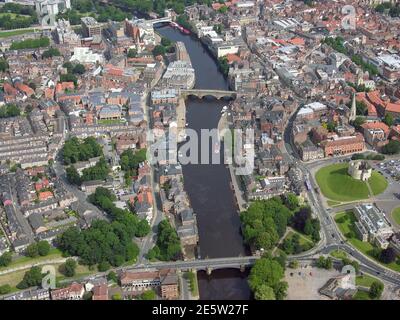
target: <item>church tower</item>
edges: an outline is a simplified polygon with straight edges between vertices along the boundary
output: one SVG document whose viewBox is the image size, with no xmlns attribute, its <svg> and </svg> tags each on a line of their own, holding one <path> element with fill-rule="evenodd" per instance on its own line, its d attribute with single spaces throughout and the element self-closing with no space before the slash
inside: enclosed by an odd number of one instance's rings
<svg viewBox="0 0 400 320">
<path fill-rule="evenodd" d="M 350 113 L 349 121 L 354 121 L 356 118 L 356 96 L 354 92 L 353 94 L 352 103 Z"/>
</svg>

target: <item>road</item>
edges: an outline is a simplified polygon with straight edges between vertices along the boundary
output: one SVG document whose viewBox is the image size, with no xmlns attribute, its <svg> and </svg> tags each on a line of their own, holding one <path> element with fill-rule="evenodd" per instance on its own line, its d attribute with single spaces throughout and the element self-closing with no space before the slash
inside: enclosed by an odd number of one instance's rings
<svg viewBox="0 0 400 320">
<path fill-rule="evenodd" d="M 348 244 L 337 227 L 332 215 L 324 206 L 324 202 L 320 194 L 315 192 L 318 186 L 314 178 L 313 172 L 318 166 L 331 164 L 337 162 L 339 158 L 319 160 L 306 165 L 299 161 L 297 152 L 293 142 L 291 131 L 293 127 L 293 123 L 296 113 L 293 113 L 289 120 L 284 132 L 285 146 L 286 152 L 293 163 L 295 163 L 302 172 L 304 176 L 308 178 L 312 187 L 307 193 L 307 197 L 314 213 L 318 216 L 321 226 L 321 240 L 318 245 L 309 251 L 299 255 L 288 258 L 291 259 L 302 259 L 314 257 L 318 254 L 328 254 L 333 250 L 339 249 L 347 252 L 350 256 L 359 261 L 361 271 L 371 274 L 387 282 L 396 286 L 400 286 L 400 274 L 393 271 L 385 267 L 358 251 Z M 355 205 L 349 205 L 352 207 Z"/>
</svg>

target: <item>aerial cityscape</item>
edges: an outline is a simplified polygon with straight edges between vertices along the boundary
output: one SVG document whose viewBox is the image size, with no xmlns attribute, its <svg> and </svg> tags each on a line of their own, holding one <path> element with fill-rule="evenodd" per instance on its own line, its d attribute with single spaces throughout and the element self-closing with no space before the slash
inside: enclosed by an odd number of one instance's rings
<svg viewBox="0 0 400 320">
<path fill-rule="evenodd" d="M 387 0 L 0 0 L 0 300 L 151 300 L 155 301 L 206 300 L 400 300 L 400 0 Z"/>
</svg>

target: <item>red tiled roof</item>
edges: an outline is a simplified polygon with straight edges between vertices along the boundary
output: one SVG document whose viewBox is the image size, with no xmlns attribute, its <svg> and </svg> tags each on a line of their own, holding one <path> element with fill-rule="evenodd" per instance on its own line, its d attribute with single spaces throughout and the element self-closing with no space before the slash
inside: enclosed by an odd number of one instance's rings
<svg viewBox="0 0 400 320">
<path fill-rule="evenodd" d="M 362 128 L 367 130 L 372 129 L 382 129 L 385 133 L 387 135 L 389 133 L 390 129 L 385 123 L 378 121 L 374 122 L 368 122 L 363 124 L 362 127 Z"/>
<path fill-rule="evenodd" d="M 398 104 L 387 102 L 389 103 L 385 103 L 385 110 L 389 112 L 393 112 L 400 113 L 400 104 Z"/>
</svg>

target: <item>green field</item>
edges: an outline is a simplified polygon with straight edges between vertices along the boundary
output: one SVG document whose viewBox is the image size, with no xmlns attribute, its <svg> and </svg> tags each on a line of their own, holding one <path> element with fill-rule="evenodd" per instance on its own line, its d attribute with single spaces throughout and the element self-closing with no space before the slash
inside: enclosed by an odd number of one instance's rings
<svg viewBox="0 0 400 320">
<path fill-rule="evenodd" d="M 288 232 L 284 240 L 294 238 L 292 237 L 296 234 L 299 235 L 299 243 L 302 248 L 302 251 L 300 252 L 304 252 L 309 250 L 313 248 L 314 244 L 310 237 L 310 236 L 302 234 L 302 233 L 292 230 Z M 283 246 L 281 244 L 278 248 L 284 252 Z"/>
<path fill-rule="evenodd" d="M 34 29 L 32 27 L 31 29 L 17 30 L 1 31 L 0 34 L 0 38 L 2 38 L 14 36 L 20 35 L 28 33 L 30 33 L 34 32 Z"/>
<path fill-rule="evenodd" d="M 400 207 L 397 207 L 399 208 L 394 209 L 392 213 L 392 216 L 395 222 L 400 226 Z"/>
<path fill-rule="evenodd" d="M 333 201 L 346 202 L 360 200 L 369 198 L 369 190 L 366 182 L 353 179 L 347 172 L 348 164 L 339 163 L 341 164 L 334 164 L 320 169 L 316 174 L 316 180 L 324 196 Z M 387 181 L 382 175 L 377 172 L 374 172 L 370 180 L 370 185 L 374 195 L 381 193 L 387 188 Z"/>
<path fill-rule="evenodd" d="M 17 258 L 13 260 L 9 266 L 5 267 L 1 267 L 0 270 L 1 271 L 18 267 L 21 267 L 25 265 L 28 265 L 27 269 L 28 267 L 29 269 L 29 265 L 49 260 L 54 260 L 61 259 L 62 255 L 61 251 L 55 248 L 52 248 L 49 253 L 49 254 L 45 256 L 41 256 L 34 258 L 27 257 L 23 256 Z"/>
<path fill-rule="evenodd" d="M 353 298 L 353 300 L 371 300 L 371 299 L 368 292 L 362 291 L 360 290 L 359 289 Z"/>
<path fill-rule="evenodd" d="M 397 272 L 400 272 L 400 259 L 398 258 L 395 262 L 388 264 L 384 264 L 376 259 L 373 255 L 373 252 L 376 247 L 370 243 L 361 241 L 357 236 L 354 223 L 355 223 L 356 219 L 352 211 L 345 212 L 339 213 L 335 216 L 335 221 L 337 224 L 339 229 L 351 245 L 357 249 L 364 254 L 368 256 L 377 262 Z"/>
<path fill-rule="evenodd" d="M 381 174 L 376 171 L 373 171 L 371 177 L 368 181 L 373 193 L 373 195 L 377 195 L 385 191 L 388 186 L 388 182 Z"/>
<path fill-rule="evenodd" d="M 331 207 L 333 207 L 341 204 L 341 202 L 331 200 L 327 200 L 327 204 Z"/>
<path fill-rule="evenodd" d="M 330 253 L 331 256 L 338 259 L 343 259 L 348 257 L 347 253 L 342 250 L 338 249 L 336 250 L 335 250 L 331 252 Z"/>
<path fill-rule="evenodd" d="M 3 275 L 0 275 L 0 286 L 7 284 L 11 286 L 13 292 L 20 290 L 16 288 L 17 284 L 23 279 L 24 275 L 29 269 L 25 269 L 27 270 L 22 270 Z M 97 270 L 91 270 L 86 266 L 80 265 L 78 264 L 76 268 L 76 273 L 74 277 L 70 278 L 65 277 L 64 275 L 60 273 L 58 269 L 61 264 L 55 264 L 53 265 L 56 269 L 56 275 L 57 281 L 77 279 L 93 274 L 97 272 Z"/>
<path fill-rule="evenodd" d="M 369 287 L 371 286 L 373 282 L 380 282 L 381 284 L 381 281 L 374 277 L 367 275 L 363 275 L 361 276 L 357 276 L 356 279 L 356 285 L 365 287 Z"/>
</svg>

